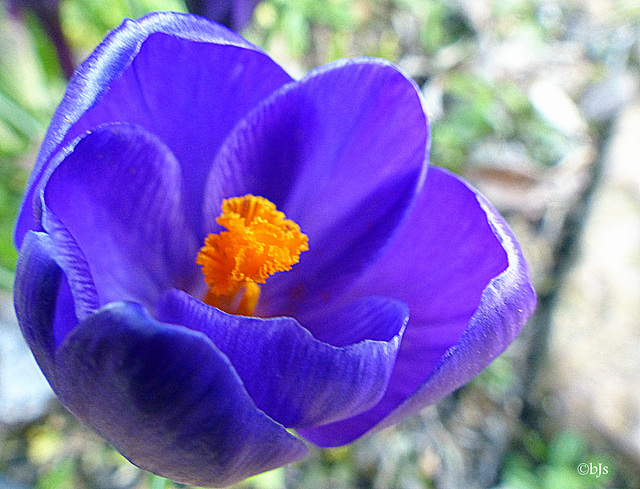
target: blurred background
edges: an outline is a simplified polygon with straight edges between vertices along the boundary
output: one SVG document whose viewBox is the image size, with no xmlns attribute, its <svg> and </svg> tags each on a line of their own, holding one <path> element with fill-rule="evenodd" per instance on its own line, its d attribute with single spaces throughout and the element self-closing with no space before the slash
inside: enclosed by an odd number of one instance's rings
<svg viewBox="0 0 640 489">
<path fill-rule="evenodd" d="M 640 10 L 638 0 L 264 0 L 242 34 L 266 50 L 294 76 L 342 56 L 380 56 L 396 63 L 421 86 L 433 124 L 432 163 L 457 171 L 483 191 L 506 216 L 525 251 L 539 296 L 539 309 L 513 345 L 477 379 L 436 405 L 398 425 L 339 449 L 313 450 L 307 460 L 245 481 L 236 487 L 262 489 L 295 488 L 450 488 L 543 489 L 640 488 Z M 1 0 L 0 7 L 0 489 L 165 489 L 183 487 L 139 470 L 72 418 L 56 401 L 22 340 L 13 314 L 11 292 L 16 254 L 12 242 L 13 223 L 27 177 L 52 114 L 66 87 L 65 74 L 92 51 L 106 33 L 126 17 L 135 18 L 154 10 L 187 11 L 182 0 L 72 0 L 52 1 Z"/>
</svg>

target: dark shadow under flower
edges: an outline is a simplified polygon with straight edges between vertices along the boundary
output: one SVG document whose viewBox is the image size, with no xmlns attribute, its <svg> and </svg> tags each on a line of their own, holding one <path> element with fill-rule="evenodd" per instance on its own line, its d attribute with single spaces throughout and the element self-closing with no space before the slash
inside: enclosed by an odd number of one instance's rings
<svg viewBox="0 0 640 489">
<path fill-rule="evenodd" d="M 417 86 L 385 60 L 363 58 L 333 62 L 296 81 L 259 49 L 227 29 L 196 16 L 160 13 L 125 23 L 110 34 L 75 74 L 47 133 L 28 186 L 15 234 L 20 251 L 15 283 L 15 305 L 21 328 L 42 370 L 65 406 L 138 466 L 175 480 L 199 486 L 222 486 L 304 457 L 307 445 L 287 429 L 320 446 L 344 445 L 371 431 L 393 424 L 442 398 L 475 376 L 510 344 L 535 307 L 535 297 L 522 251 L 502 217 L 469 185 L 444 169 L 428 168 L 429 126 Z"/>
</svg>

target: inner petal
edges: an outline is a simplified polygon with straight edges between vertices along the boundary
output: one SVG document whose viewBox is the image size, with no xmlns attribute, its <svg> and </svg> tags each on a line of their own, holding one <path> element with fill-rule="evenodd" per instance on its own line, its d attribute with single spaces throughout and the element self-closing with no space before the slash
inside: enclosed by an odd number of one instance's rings
<svg viewBox="0 0 640 489">
<path fill-rule="evenodd" d="M 260 316 L 289 315 L 295 317 L 300 310 L 337 297 L 379 254 L 404 218 L 422 184 L 426 169 L 429 144 L 429 126 L 415 85 L 394 67 L 377 60 L 351 60 L 347 62 L 337 62 L 312 72 L 300 81 L 286 85 L 262 103 L 230 134 L 213 163 L 205 192 L 204 223 L 214 223 L 222 199 L 248 193 L 264 196 L 273 202 L 302 228 L 313 245 L 291 272 L 277 275 L 263 288 L 263 299 L 256 310 Z"/>
<path fill-rule="evenodd" d="M 197 268 L 190 258 L 196 253 L 197 245 L 185 222 L 181 198 L 180 168 L 174 156 L 157 138 L 138 127 L 122 124 L 116 124 L 98 129 L 81 139 L 72 151 L 53 172 L 46 185 L 43 197 L 43 225 L 52 238 L 58 256 L 66 256 L 69 264 L 77 262 L 86 263 L 87 271 L 93 278 L 98 298 L 97 308 L 109 302 L 127 300 L 139 302 L 154 310 L 158 296 L 164 290 L 175 287 L 189 291 L 197 276 Z"/>
<path fill-rule="evenodd" d="M 398 301 L 379 299 L 360 301 L 353 308 L 344 310 L 341 316 L 332 318 L 332 326 L 344 330 L 352 328 L 357 331 L 355 337 L 356 343 L 347 343 L 337 347 L 320 341 L 294 319 L 286 317 L 264 319 L 226 314 L 218 309 L 209 306 L 180 291 L 173 290 L 167 292 L 159 302 L 159 320 L 202 332 L 225 354 L 242 380 L 244 386 L 258 408 L 286 427 L 310 427 L 348 417 L 367 409 L 376 403 L 384 393 L 396 359 L 396 355 L 408 317 L 406 305 Z"/>
</svg>

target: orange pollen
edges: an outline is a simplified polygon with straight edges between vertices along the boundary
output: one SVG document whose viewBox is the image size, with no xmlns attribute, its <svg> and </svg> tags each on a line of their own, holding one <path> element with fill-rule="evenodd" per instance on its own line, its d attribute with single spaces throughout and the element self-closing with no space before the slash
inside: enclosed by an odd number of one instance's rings
<svg viewBox="0 0 640 489">
<path fill-rule="evenodd" d="M 201 265 L 205 281 L 209 289 L 204 301 L 209 304 L 234 314 L 252 315 L 259 299 L 260 289 L 259 284 L 264 284 L 269 276 L 278 272 L 290 270 L 299 260 L 300 254 L 308 249 L 308 237 L 302 233 L 296 223 L 286 218 L 283 212 L 277 210 L 275 205 L 266 198 L 249 194 L 244 196 L 225 199 L 222 204 L 222 213 L 215 221 L 228 230 L 217 234 L 209 234 L 205 240 L 205 244 L 199 251 L 196 263 Z M 244 291 L 240 299 L 239 295 L 240 291 Z"/>
</svg>

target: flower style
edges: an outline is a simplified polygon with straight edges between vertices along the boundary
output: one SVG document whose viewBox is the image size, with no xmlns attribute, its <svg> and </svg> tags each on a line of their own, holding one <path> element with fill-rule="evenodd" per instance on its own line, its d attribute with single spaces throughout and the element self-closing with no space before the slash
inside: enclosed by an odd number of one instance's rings
<svg viewBox="0 0 640 489">
<path fill-rule="evenodd" d="M 240 31 L 250 23 L 254 10 L 261 0 L 186 0 L 186 5 L 189 12 L 207 17 L 220 23 L 236 31 Z"/>
<path fill-rule="evenodd" d="M 535 298 L 521 249 L 499 213 L 467 183 L 441 168 L 427 168 L 430 139 L 428 122 L 417 86 L 390 63 L 377 59 L 353 59 L 330 63 L 295 81 L 266 54 L 234 33 L 201 17 L 159 12 L 116 28 L 76 72 L 49 128 L 30 179 L 16 229 L 16 242 L 20 249 L 15 286 L 15 305 L 21 329 L 47 379 L 65 406 L 136 465 L 174 480 L 200 486 L 222 486 L 305 457 L 305 440 L 320 446 L 338 446 L 397 422 L 445 396 L 475 376 L 509 345 L 534 308 Z"/>
</svg>

